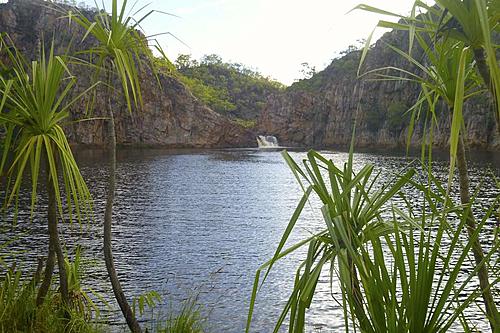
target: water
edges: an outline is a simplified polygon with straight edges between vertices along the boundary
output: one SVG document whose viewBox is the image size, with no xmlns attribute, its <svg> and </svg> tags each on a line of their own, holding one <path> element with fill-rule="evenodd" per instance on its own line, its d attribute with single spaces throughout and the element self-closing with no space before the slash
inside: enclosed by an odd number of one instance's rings
<svg viewBox="0 0 500 333">
<path fill-rule="evenodd" d="M 302 194 L 301 190 L 278 151 L 251 150 L 174 151 L 150 150 L 123 150 L 119 152 L 117 193 L 113 232 L 113 246 L 117 269 L 127 295 L 138 295 L 149 290 L 156 290 L 165 297 L 161 309 L 164 313 L 177 309 L 179 302 L 195 294 L 203 305 L 213 332 L 244 332 L 254 275 L 259 265 L 271 258 L 283 232 Z M 83 245 L 86 258 L 86 272 L 85 289 L 90 287 L 103 294 L 112 294 L 106 275 L 101 253 L 102 230 L 100 223 L 104 205 L 105 153 L 97 150 L 85 150 L 78 153 L 78 162 L 95 200 L 96 222 L 80 228 L 77 224 L 66 228 L 64 235 L 71 252 L 77 242 Z M 298 262 L 304 258 L 302 251 L 276 265 L 259 294 L 252 326 L 254 332 L 270 332 L 288 298 Z M 308 332 L 337 332 L 343 326 L 342 311 L 332 298 L 327 274 L 321 279 L 313 307 L 308 316 Z M 25 223 L 27 216 L 25 212 L 20 215 L 19 228 L 30 233 L 14 243 L 14 249 L 25 251 L 25 268 L 39 256 L 46 254 L 46 232 L 44 216 L 37 216 L 31 224 Z M 357 169 L 371 162 L 387 177 L 407 162 L 403 156 L 362 153 L 355 156 Z M 319 212 L 306 207 L 297 229 L 291 236 L 292 242 L 302 239 L 324 226 Z M 472 165 L 471 176 L 474 185 L 490 170 L 499 176 L 500 161 L 494 154 L 479 156 L 479 162 Z M 484 206 L 500 193 L 488 182 L 479 195 Z M 347 154 L 342 152 L 323 152 L 341 166 L 347 159 Z M 442 176 L 446 174 L 446 161 L 437 164 Z M 305 157 L 304 152 L 295 152 L 291 154 L 297 161 Z M 122 320 L 112 308 L 109 316 L 114 320 Z M 478 322 L 479 326 L 486 329 L 487 323 Z M 473 310 L 472 316 L 480 316 L 477 310 Z"/>
<path fill-rule="evenodd" d="M 258 147 L 261 148 L 275 148 L 279 147 L 279 144 L 277 138 L 274 136 L 263 136 L 259 135 L 256 139 L 257 139 Z"/>
</svg>

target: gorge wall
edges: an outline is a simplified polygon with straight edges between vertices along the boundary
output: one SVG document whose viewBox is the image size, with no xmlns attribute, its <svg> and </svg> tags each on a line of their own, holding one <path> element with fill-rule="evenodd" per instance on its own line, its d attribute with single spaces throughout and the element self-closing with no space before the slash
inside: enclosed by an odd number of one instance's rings
<svg viewBox="0 0 500 333">
<path fill-rule="evenodd" d="M 344 146 L 350 143 L 354 121 L 356 118 L 356 146 L 384 146 L 393 147 L 406 145 L 410 114 L 405 112 L 417 101 L 420 88 L 416 84 L 396 81 L 379 81 L 357 80 L 357 71 L 361 51 L 353 51 L 334 61 L 323 71 L 315 74 L 312 78 L 295 83 L 284 92 L 270 97 L 258 123 L 260 132 L 277 136 L 282 145 L 292 146 L 327 147 Z M 488 149 L 500 149 L 500 139 L 496 131 L 494 117 L 487 97 L 483 96 L 466 103 L 464 114 L 468 143 L 472 146 Z M 394 31 L 385 34 L 370 50 L 365 61 L 365 70 L 391 66 L 414 70 L 402 57 L 390 49 L 387 44 L 394 45 L 403 50 L 408 49 L 408 34 Z M 445 147 L 448 143 L 450 121 L 449 112 L 442 107 L 434 135 L 435 146 Z M 411 143 L 414 147 L 422 142 L 423 132 L 423 121 L 416 123 Z"/>
<path fill-rule="evenodd" d="M 129 112 L 118 89 L 113 100 L 116 125 L 117 144 L 129 144 L 151 146 L 180 147 L 239 147 L 256 145 L 254 135 L 247 130 L 201 104 L 180 81 L 170 76 L 159 75 L 160 86 L 152 73 L 145 68 L 140 74 L 144 105 L 140 110 Z M 49 3 L 39 0 L 11 0 L 7 3 L 0 5 L 0 31 L 8 33 L 19 50 L 29 59 L 35 59 L 43 41 L 47 49 L 54 38 L 56 53 L 62 53 L 71 42 L 72 47 L 71 51 L 87 49 L 95 42 L 90 38 L 83 42 L 84 31 L 66 18 L 61 18 L 62 14 L 54 11 Z M 68 123 L 65 130 L 71 143 L 82 144 L 102 145 L 106 143 L 106 130 L 105 121 L 101 119 Z M 102 118 L 106 113 L 106 89 L 102 86 L 98 87 L 92 114 L 87 114 L 87 102 L 82 99 L 71 111 L 71 120 L 79 120 L 87 118 Z M 84 67 L 71 66 L 71 72 L 79 79 L 73 96 L 81 92 L 90 85 L 92 70 Z M 119 81 L 115 81 L 115 87 L 120 87 Z M 86 14 L 93 15 L 91 11 Z"/>
<path fill-rule="evenodd" d="M 282 91 L 272 94 L 260 111 L 252 110 L 247 116 L 252 118 L 260 112 L 256 128 L 247 129 L 222 114 L 215 112 L 198 100 L 178 78 L 166 75 L 159 75 L 160 86 L 151 72 L 145 69 L 140 73 L 144 105 L 130 114 L 118 90 L 113 98 L 118 143 L 125 145 L 159 146 L 180 148 L 185 147 L 213 148 L 218 147 L 256 147 L 255 137 L 259 134 L 276 136 L 282 146 L 315 147 L 327 147 L 346 146 L 350 141 L 355 118 L 357 146 L 405 146 L 410 116 L 406 112 L 418 98 L 419 87 L 415 84 L 392 81 L 378 82 L 356 79 L 360 53 L 354 50 L 335 60 L 325 69 L 307 80 L 302 80 Z M 64 18 L 50 7 L 49 3 L 42 0 L 10 0 L 5 4 L 0 4 L 0 31 L 8 33 L 22 53 L 32 59 L 37 57 L 42 41 L 48 48 L 53 38 L 57 52 L 63 53 L 71 42 L 73 52 L 91 47 L 94 42 L 90 37 L 81 43 L 84 31 Z M 71 142 L 76 144 L 105 145 L 106 131 L 105 121 L 101 119 L 75 122 L 85 118 L 102 118 L 106 113 L 106 96 L 104 87 L 100 87 L 97 92 L 92 114 L 87 114 L 87 103 L 83 100 L 71 110 L 71 118 L 76 121 L 68 123 L 65 130 Z M 495 129 L 495 122 L 487 99 L 483 96 L 468 102 L 464 111 L 468 142 L 472 146 L 490 149 L 500 149 L 500 139 Z M 389 66 L 403 67 L 412 70 L 404 59 L 389 48 L 387 44 L 395 45 L 402 49 L 408 49 L 408 36 L 403 32 L 391 32 L 385 34 L 371 49 L 365 62 L 365 70 Z M 442 147 L 447 146 L 450 121 L 447 110 L 443 109 L 440 113 L 434 139 L 436 145 Z M 89 86 L 92 71 L 87 68 L 72 66 L 71 71 L 79 79 L 75 95 Z M 418 121 L 411 143 L 418 146 L 423 140 L 423 121 Z M 95 15 L 88 10 L 87 15 Z M 116 80 L 115 86 L 121 86 Z"/>
</svg>

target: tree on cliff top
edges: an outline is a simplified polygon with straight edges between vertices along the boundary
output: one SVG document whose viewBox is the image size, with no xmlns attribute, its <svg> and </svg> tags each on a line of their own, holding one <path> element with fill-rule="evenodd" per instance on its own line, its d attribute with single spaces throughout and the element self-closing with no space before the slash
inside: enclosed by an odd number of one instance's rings
<svg viewBox="0 0 500 333">
<path fill-rule="evenodd" d="M 181 81 L 192 91 L 195 96 L 216 112 L 227 115 L 234 119 L 241 119 L 249 121 L 255 121 L 258 117 L 269 95 L 276 93 L 284 89 L 284 85 L 269 78 L 264 77 L 259 73 L 239 63 L 226 63 L 217 55 L 206 55 L 199 60 L 192 59 L 190 55 L 180 55 L 175 62 Z"/>
</svg>

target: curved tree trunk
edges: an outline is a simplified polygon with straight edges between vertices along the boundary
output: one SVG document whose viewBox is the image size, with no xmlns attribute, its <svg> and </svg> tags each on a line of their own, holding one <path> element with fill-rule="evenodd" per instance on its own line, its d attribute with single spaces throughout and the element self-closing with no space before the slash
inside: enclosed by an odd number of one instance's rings
<svg viewBox="0 0 500 333">
<path fill-rule="evenodd" d="M 489 90 L 491 97 L 496 123 L 497 132 L 500 134 L 500 118 L 497 101 L 490 71 L 486 60 L 485 53 L 483 48 L 475 48 L 473 51 L 478 71 Z M 494 332 L 500 331 L 500 315 L 491 295 L 491 292 L 488 288 L 486 295 L 483 291 L 483 298 L 485 302 L 488 316 L 490 316 L 490 322 Z M 465 167 L 465 171 L 467 168 L 465 157 L 465 151 L 462 139 L 459 143 L 462 147 L 458 146 L 459 150 L 458 153 L 464 155 Z M 482 268 L 485 272 L 478 271 L 478 276 L 483 274 L 483 280 L 488 281 L 488 272 L 486 267 Z M 463 202 L 470 202 L 468 185 L 466 191 L 462 191 L 468 196 L 461 196 Z M 475 255 L 477 263 L 479 258 Z M 465 177 L 469 178 L 465 172 Z M 483 285 L 480 286 L 484 291 Z M 462 180 L 462 175 L 460 177 Z"/>
<path fill-rule="evenodd" d="M 69 305 L 69 297 L 67 275 L 64 259 L 64 255 L 60 243 L 57 222 L 57 207 L 55 193 L 55 189 L 49 173 L 49 165 L 47 161 L 47 178 L 48 206 L 48 222 L 49 244 L 49 252 L 46 266 L 44 279 L 37 295 L 37 304 L 41 305 L 50 287 L 53 272 L 55 264 L 55 258 L 57 258 L 59 273 L 60 291 L 63 305 Z"/>
<path fill-rule="evenodd" d="M 55 253 L 54 246 L 49 238 L 49 248 L 47 260 L 44 273 L 44 277 L 42 282 L 39 288 L 36 301 L 37 306 L 42 305 L 44 301 L 50 287 L 55 264 Z"/>
<path fill-rule="evenodd" d="M 491 77 L 488 65 L 486 61 L 484 50 L 483 48 L 476 48 L 472 51 L 474 52 L 474 57 L 478 71 L 487 87 L 492 97 L 492 102 L 493 104 L 496 123 L 498 133 L 500 133 L 500 116 L 498 110 L 497 100 L 495 97 L 495 91 Z"/>
<path fill-rule="evenodd" d="M 67 275 L 63 252 L 61 247 L 58 230 L 57 215 L 56 199 L 55 194 L 55 189 L 53 184 L 49 177 L 47 177 L 48 205 L 48 217 L 49 243 L 51 243 L 57 259 L 59 273 L 60 291 L 63 305 L 69 305 L 69 297 Z M 47 162 L 47 164 L 47 170 L 49 167 Z"/>
<path fill-rule="evenodd" d="M 480 267 L 477 273 L 479 281 L 483 299 L 485 303 L 486 312 L 493 332 L 500 332 L 500 319 L 498 311 L 492 295 L 487 265 L 483 263 Z M 470 204 L 470 183 L 468 173 L 468 169 L 463 135 L 460 135 L 457 151 L 457 166 L 459 173 L 460 195 L 462 205 L 466 206 Z M 484 259 L 484 253 L 479 239 L 476 239 L 472 245 L 472 249 L 476 264 L 479 265 Z M 477 226 L 472 213 L 472 206 L 468 211 L 468 215 L 466 218 L 467 230 L 470 238 L 476 232 Z"/>
<path fill-rule="evenodd" d="M 33 281 L 34 286 L 38 285 L 38 284 L 40 281 L 41 275 L 43 268 L 43 263 L 44 265 L 43 258 L 39 256 L 37 264 L 37 268 L 33 276 L 32 283 Z"/>
<path fill-rule="evenodd" d="M 117 301 L 129 327 L 132 332 L 137 333 L 141 333 L 141 328 L 128 303 L 123 291 L 115 269 L 111 243 L 112 235 L 112 219 L 113 205 L 115 193 L 116 182 L 115 178 L 116 168 L 116 140 L 114 119 L 111 102 L 111 90 L 108 94 L 108 114 L 109 118 L 108 122 L 109 150 L 109 171 L 107 189 L 107 197 L 104 220 L 104 254 L 106 266 L 114 294 Z M 110 82 L 108 79 L 108 85 Z"/>
</svg>

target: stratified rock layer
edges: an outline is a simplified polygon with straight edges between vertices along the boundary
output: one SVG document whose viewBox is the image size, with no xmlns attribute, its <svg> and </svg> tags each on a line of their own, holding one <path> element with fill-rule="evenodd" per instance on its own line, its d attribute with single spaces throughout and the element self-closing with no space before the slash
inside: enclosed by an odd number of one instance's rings
<svg viewBox="0 0 500 333">
<path fill-rule="evenodd" d="M 327 147 L 344 146 L 350 142 L 354 123 L 356 118 L 356 145 L 361 146 L 405 146 L 407 139 L 410 113 L 405 113 L 417 100 L 420 89 L 418 85 L 406 82 L 357 80 L 357 74 L 360 52 L 355 51 L 333 61 L 327 68 L 310 79 L 299 82 L 291 86 L 283 93 L 271 96 L 258 122 L 259 132 L 265 135 L 275 135 L 283 146 Z M 496 131 L 494 117 L 487 95 L 465 103 L 464 116 L 468 142 L 471 146 L 491 149 L 500 149 L 500 140 Z M 414 71 L 404 59 L 389 48 L 387 44 L 395 45 L 404 50 L 408 49 L 408 36 L 403 32 L 391 32 L 384 35 L 369 52 L 364 70 L 393 66 Z M 450 118 L 449 112 L 444 106 L 439 105 L 438 124 L 434 130 L 434 145 L 442 147 L 448 146 Z M 411 145 L 419 145 L 423 140 L 424 127 L 423 122 L 424 112 L 416 122 L 415 130 L 411 140 Z"/>
<path fill-rule="evenodd" d="M 117 144 L 175 147 L 239 147 L 256 145 L 254 135 L 242 127 L 204 106 L 175 78 L 163 75 L 159 76 L 160 86 L 152 73 L 145 69 L 140 73 L 144 106 L 129 113 L 121 94 L 118 81 L 114 82 L 117 91 L 112 102 L 115 116 Z M 5 4 L 0 4 L 0 31 L 8 33 L 19 50 L 29 58 L 36 58 L 42 42 L 48 47 L 54 38 L 56 52 L 62 53 L 71 41 L 72 51 L 85 49 L 93 45 L 91 37 L 82 43 L 84 31 L 66 18 L 61 18 L 61 14 L 54 11 L 49 3 L 37 0 L 11 0 Z M 98 118 L 92 120 L 70 123 L 64 128 L 71 143 L 78 144 L 104 145 L 106 141 L 106 126 L 103 117 L 106 113 L 107 99 L 104 86 L 99 86 L 97 92 L 91 114 L 87 113 L 88 102 L 82 101 L 71 110 L 72 121 L 87 118 Z M 72 66 L 71 73 L 79 78 L 75 94 L 82 91 L 89 86 L 92 70 L 88 68 Z M 93 15 L 89 10 L 88 15 Z"/>
</svg>

